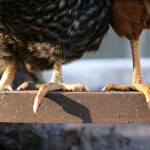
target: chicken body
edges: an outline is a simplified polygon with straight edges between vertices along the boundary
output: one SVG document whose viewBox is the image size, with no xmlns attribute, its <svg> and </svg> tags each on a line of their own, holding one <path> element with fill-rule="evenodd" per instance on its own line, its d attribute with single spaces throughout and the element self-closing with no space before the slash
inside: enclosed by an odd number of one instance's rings
<svg viewBox="0 0 150 150">
<path fill-rule="evenodd" d="M 144 29 L 150 29 L 150 1 L 148 0 L 115 0 L 113 7 L 113 10 L 111 20 L 111 25 L 117 34 L 121 37 L 125 37 L 130 40 L 137 40 L 141 34 Z"/>
<path fill-rule="evenodd" d="M 132 51 L 133 63 L 133 67 L 132 84 L 128 85 L 115 85 L 111 84 L 104 88 L 103 91 L 108 90 L 128 90 L 131 88 L 143 92 L 146 98 L 147 103 L 150 109 L 150 90 L 149 86 L 145 83 L 142 73 L 142 71 L 140 63 L 139 44 L 140 36 L 143 30 L 146 29 L 150 29 L 150 1 L 148 0 L 115 0 L 112 13 L 111 20 L 111 25 L 116 33 L 121 37 L 126 37 L 130 42 Z"/>
<path fill-rule="evenodd" d="M 109 28 L 109 24 L 111 11 L 113 0 L 44 0 L 0 0 L 0 71 L 5 71 L 0 83 L 0 90 L 11 89 L 11 87 L 15 71 L 18 63 L 22 64 L 28 71 L 32 72 L 45 70 L 53 68 L 54 72 L 53 76 L 50 82 L 44 86 L 40 85 L 35 85 L 36 89 L 40 89 L 36 99 L 35 113 L 37 108 L 40 104 L 43 98 L 48 91 L 59 90 L 85 90 L 85 86 L 80 84 L 74 85 L 65 85 L 63 82 L 63 78 L 61 65 L 70 61 L 78 59 L 86 52 L 97 51 L 103 38 L 103 37 Z M 25 89 L 29 85 L 25 83 L 25 84 L 17 89 Z M 13 73 L 11 74 L 12 70 L 11 69 L 13 64 Z M 7 81 L 9 77 L 11 80 Z"/>
<path fill-rule="evenodd" d="M 12 57 L 16 56 L 19 62 L 25 66 L 27 70 L 31 72 L 44 70 L 52 68 L 54 63 L 59 60 L 64 63 L 80 58 L 85 52 L 89 51 L 96 51 L 99 47 L 102 39 L 104 35 L 107 31 L 109 27 L 109 23 L 110 11 L 112 3 L 111 0 L 106 0 L 104 1 L 98 0 L 37 0 L 0 0 L 0 63 L 4 65 L 0 67 L 0 68 L 4 70 L 8 63 L 6 62 L 11 62 Z"/>
</svg>

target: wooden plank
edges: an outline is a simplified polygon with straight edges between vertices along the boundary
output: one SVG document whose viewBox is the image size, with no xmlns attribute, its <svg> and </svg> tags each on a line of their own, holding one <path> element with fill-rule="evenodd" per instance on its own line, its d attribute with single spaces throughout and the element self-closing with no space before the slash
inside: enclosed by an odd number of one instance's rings
<svg viewBox="0 0 150 150">
<path fill-rule="evenodd" d="M 150 124 L 150 111 L 148 108 L 143 94 L 139 92 L 89 92 L 91 93 L 85 92 L 54 92 L 50 93 L 45 97 L 43 102 L 36 115 L 32 112 L 32 107 L 34 99 L 38 91 L 16 91 L 12 92 L 0 92 L 0 122 L 11 122 L 34 123 L 32 122 L 41 123 L 99 123 L 122 124 Z"/>
</svg>

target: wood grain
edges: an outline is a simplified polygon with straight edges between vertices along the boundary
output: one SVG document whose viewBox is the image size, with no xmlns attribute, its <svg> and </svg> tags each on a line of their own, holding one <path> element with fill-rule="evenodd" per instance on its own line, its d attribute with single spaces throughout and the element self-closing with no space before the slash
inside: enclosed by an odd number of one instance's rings
<svg viewBox="0 0 150 150">
<path fill-rule="evenodd" d="M 19 92 L 13 91 L 15 92 L 0 92 L 0 122 L 31 123 L 98 123 L 121 124 L 150 124 L 150 111 L 148 108 L 143 94 L 139 92 L 80 92 L 54 92 L 50 93 L 45 97 L 43 102 L 36 115 L 33 112 L 32 108 L 33 104 L 37 91 L 17 91 Z"/>
</svg>

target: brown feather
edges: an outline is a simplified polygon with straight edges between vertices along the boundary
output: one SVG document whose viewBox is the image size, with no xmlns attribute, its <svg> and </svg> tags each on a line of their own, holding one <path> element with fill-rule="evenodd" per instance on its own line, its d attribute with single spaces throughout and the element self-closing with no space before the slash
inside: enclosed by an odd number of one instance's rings
<svg viewBox="0 0 150 150">
<path fill-rule="evenodd" d="M 144 29 L 149 29 L 150 27 L 150 1 L 148 0 L 115 0 L 111 21 L 111 24 L 116 33 L 121 37 L 126 37 L 130 40 L 138 39 L 136 38 L 139 37 L 143 30 Z"/>
</svg>

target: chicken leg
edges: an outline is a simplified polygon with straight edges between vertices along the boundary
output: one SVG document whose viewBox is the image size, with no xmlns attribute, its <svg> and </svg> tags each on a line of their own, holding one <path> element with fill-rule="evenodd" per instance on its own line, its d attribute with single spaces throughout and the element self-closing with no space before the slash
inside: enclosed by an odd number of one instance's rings
<svg viewBox="0 0 150 150">
<path fill-rule="evenodd" d="M 38 109 L 41 104 L 44 97 L 47 93 L 47 92 L 54 91 L 59 91 L 57 90 L 66 91 L 89 91 L 89 90 L 85 85 L 81 83 L 73 84 L 68 84 L 64 83 L 64 80 L 62 70 L 62 63 L 58 62 L 55 62 L 54 66 L 53 67 L 53 72 L 52 77 L 49 83 L 45 84 L 37 84 L 35 85 L 35 89 L 39 90 L 36 97 L 34 102 L 33 109 L 34 113 L 36 113 Z M 26 82 L 24 83 L 16 89 L 19 90 L 25 90 L 27 89 L 29 85 L 28 82 Z"/>
<path fill-rule="evenodd" d="M 12 91 L 13 89 L 12 90 L 12 85 L 14 78 L 15 74 L 18 64 L 18 62 L 16 58 L 13 58 L 10 64 L 9 63 L 5 71 L 2 76 L 1 80 L 0 81 L 0 88 L 1 92 L 3 90 L 8 90 Z"/>
<path fill-rule="evenodd" d="M 139 38 L 135 39 L 137 40 L 132 40 L 130 41 L 132 50 L 133 66 L 133 67 L 132 84 L 128 85 L 118 85 L 110 84 L 101 90 L 103 91 L 112 90 L 121 91 L 125 91 L 130 89 L 134 89 L 141 92 L 145 95 L 146 101 L 148 105 L 149 109 L 150 109 L 150 89 L 149 87 L 145 82 L 143 78 L 140 62 L 139 45 Z"/>
</svg>

